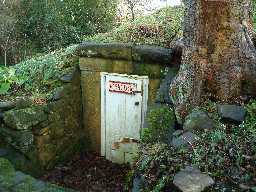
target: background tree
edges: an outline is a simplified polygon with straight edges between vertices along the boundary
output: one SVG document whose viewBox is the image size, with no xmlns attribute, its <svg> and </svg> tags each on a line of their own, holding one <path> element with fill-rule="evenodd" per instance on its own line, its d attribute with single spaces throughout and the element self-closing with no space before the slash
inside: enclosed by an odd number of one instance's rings
<svg viewBox="0 0 256 192">
<path fill-rule="evenodd" d="M 134 21 L 137 15 L 140 15 L 147 10 L 146 6 L 149 5 L 152 0 L 121 0 L 119 3 L 119 16 L 120 14 L 123 18 L 125 14 L 126 17 L 129 17 Z"/>
<path fill-rule="evenodd" d="M 6 1 L 2 0 L 4 1 L 0 1 L 0 49 L 4 56 L 4 65 L 7 66 L 7 55 L 10 50 L 16 46 L 19 42 L 18 37 L 19 39 L 19 33 L 16 29 L 17 20 L 14 15 L 13 12 L 18 3 L 18 2 L 14 0 Z"/>
<path fill-rule="evenodd" d="M 22 0 L 22 15 L 18 15 L 21 19 L 19 24 L 24 34 L 32 41 L 36 48 L 41 49 L 56 49 L 74 43 L 79 43 L 84 35 L 95 34 L 95 33 L 104 32 L 110 29 L 113 25 L 116 12 L 116 0 L 90 0 L 86 1 L 82 0 L 44 0 L 40 1 L 36 0 Z"/>
<path fill-rule="evenodd" d="M 0 30 L 1 40 L 0 57 L 6 55 L 6 62 L 9 57 L 10 63 L 16 63 L 29 56 L 39 53 L 46 52 L 50 50 L 60 49 L 69 45 L 78 43 L 82 41 L 84 35 L 91 35 L 109 30 L 113 27 L 115 20 L 117 4 L 116 0 L 46 0 L 7 0 L 9 1 L 0 0 Z"/>
<path fill-rule="evenodd" d="M 184 0 L 186 12 L 184 22 L 184 44 L 182 60 L 182 64 L 178 75 L 171 86 L 170 93 L 176 109 L 176 113 L 180 122 L 184 118 L 190 109 L 201 104 L 207 99 L 230 103 L 238 102 L 250 95 L 251 96 L 256 94 L 256 51 L 252 41 L 252 33 L 251 4 L 250 0 L 217 1 L 197 0 Z"/>
</svg>

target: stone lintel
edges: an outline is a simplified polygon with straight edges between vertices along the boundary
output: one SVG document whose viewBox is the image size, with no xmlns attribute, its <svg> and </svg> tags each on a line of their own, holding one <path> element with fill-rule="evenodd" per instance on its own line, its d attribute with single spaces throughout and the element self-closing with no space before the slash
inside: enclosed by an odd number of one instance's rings
<svg viewBox="0 0 256 192">
<path fill-rule="evenodd" d="M 157 63 L 163 65 L 170 65 L 173 57 L 174 52 L 173 49 L 154 46 L 142 45 L 136 45 L 120 43 L 119 44 L 115 43 L 101 43 L 85 42 L 81 44 L 77 47 L 76 54 L 78 57 L 101 58 L 119 60 L 125 60 L 134 62 L 145 63 L 150 63 L 148 64 Z"/>
</svg>

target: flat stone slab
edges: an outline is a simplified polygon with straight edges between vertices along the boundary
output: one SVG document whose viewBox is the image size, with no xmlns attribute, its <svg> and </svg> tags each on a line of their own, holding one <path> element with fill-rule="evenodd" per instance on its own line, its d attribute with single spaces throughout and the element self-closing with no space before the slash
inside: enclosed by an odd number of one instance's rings
<svg viewBox="0 0 256 192">
<path fill-rule="evenodd" d="M 65 83 L 71 83 L 73 79 L 73 75 L 71 72 L 70 74 L 66 74 L 60 77 L 60 80 Z"/>
<path fill-rule="evenodd" d="M 189 130 L 191 131 L 196 130 L 200 131 L 201 130 L 209 130 L 213 129 L 214 125 L 214 123 L 212 119 L 210 118 L 206 112 L 199 109 L 195 109 L 185 118 L 185 122 L 183 126 L 184 130 Z"/>
<path fill-rule="evenodd" d="M 172 146 L 177 147 L 186 146 L 190 147 L 192 143 L 193 144 L 196 139 L 198 138 L 197 135 L 191 132 L 187 132 L 183 133 L 179 130 L 175 132 L 174 132 L 172 140 Z"/>
<path fill-rule="evenodd" d="M 142 63 L 151 63 L 164 64 L 168 65 L 172 59 L 172 49 L 169 49 L 161 47 L 144 45 L 140 45 L 138 46 L 134 46 L 132 49 L 132 55 L 133 61 L 139 62 Z"/>
<path fill-rule="evenodd" d="M 76 51 L 76 55 L 82 57 L 102 58 L 111 59 L 125 60 L 137 62 L 141 63 L 154 63 L 167 65 L 170 64 L 171 60 L 173 56 L 173 50 L 171 49 L 161 47 L 153 46 L 142 45 L 140 46 L 135 46 L 131 44 L 127 43 L 101 43 L 87 42 L 83 42 L 83 43 L 79 45 Z"/>
<path fill-rule="evenodd" d="M 142 175 L 138 175 L 133 179 L 133 183 L 132 192 L 140 192 L 142 190 L 145 180 L 145 179 Z"/>
<path fill-rule="evenodd" d="M 246 112 L 245 108 L 243 106 L 233 105 L 224 104 L 224 105 L 217 105 L 218 113 L 224 122 L 225 121 L 237 123 L 240 123 L 244 121 L 245 120 Z"/>
<path fill-rule="evenodd" d="M 83 42 L 83 43 L 79 45 L 76 51 L 76 55 L 80 56 L 81 57 L 93 57 L 113 59 L 130 60 L 132 60 L 132 49 L 131 51 L 132 45 L 130 44 L 125 44 L 119 43 L 121 44 L 115 43 L 103 43 L 87 42 Z"/>
<path fill-rule="evenodd" d="M 4 111 L 9 110 L 15 107 L 15 102 L 11 101 L 1 101 L 0 104 L 0 111 Z"/>
<path fill-rule="evenodd" d="M 199 170 L 198 169 L 193 167 L 187 166 L 185 169 L 179 172 L 174 176 L 174 180 L 173 181 L 174 185 L 178 187 L 182 192 L 201 192 L 205 190 L 208 187 L 214 184 L 215 183 L 213 179 L 209 176 L 208 175 L 203 173 Z"/>
</svg>

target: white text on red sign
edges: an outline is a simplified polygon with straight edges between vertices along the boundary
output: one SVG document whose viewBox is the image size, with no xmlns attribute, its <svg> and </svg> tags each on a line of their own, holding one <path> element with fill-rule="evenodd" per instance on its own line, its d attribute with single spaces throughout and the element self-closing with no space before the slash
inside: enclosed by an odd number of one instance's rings
<svg viewBox="0 0 256 192">
<path fill-rule="evenodd" d="M 108 84 L 108 88 L 110 92 L 124 93 L 127 94 L 134 94 L 136 92 L 137 88 L 137 84 L 133 83 L 123 82 L 113 81 L 109 81 Z"/>
</svg>

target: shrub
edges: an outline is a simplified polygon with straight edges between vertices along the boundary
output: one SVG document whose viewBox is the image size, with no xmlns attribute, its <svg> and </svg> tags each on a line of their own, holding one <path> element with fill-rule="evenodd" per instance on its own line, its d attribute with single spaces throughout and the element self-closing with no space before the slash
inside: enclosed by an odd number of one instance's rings
<svg viewBox="0 0 256 192">
<path fill-rule="evenodd" d="M 159 107 L 150 111 L 147 119 L 149 128 L 145 128 L 143 129 L 142 138 L 142 142 L 146 143 L 153 142 L 167 142 L 170 135 L 173 131 L 173 129 L 175 122 L 175 116 L 173 110 L 167 106 L 162 106 L 164 107 Z"/>
<path fill-rule="evenodd" d="M 137 171 L 145 178 L 145 182 L 143 187 L 143 191 L 153 191 L 157 192 L 164 191 L 165 188 L 171 184 L 174 176 L 178 171 L 188 165 L 190 160 L 190 152 L 187 148 L 182 148 L 176 149 L 166 144 L 160 143 L 150 144 L 144 146 L 140 153 L 140 157 L 137 163 Z M 171 187 L 173 191 L 175 190 Z"/>
</svg>

